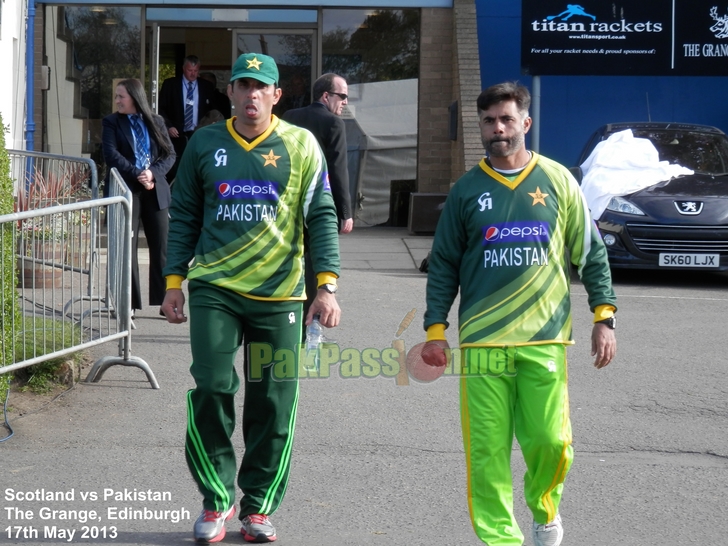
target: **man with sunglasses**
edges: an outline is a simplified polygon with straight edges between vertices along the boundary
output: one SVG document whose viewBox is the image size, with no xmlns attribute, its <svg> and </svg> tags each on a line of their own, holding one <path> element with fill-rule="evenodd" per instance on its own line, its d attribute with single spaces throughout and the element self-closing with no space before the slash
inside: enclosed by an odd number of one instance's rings
<svg viewBox="0 0 728 546">
<path fill-rule="evenodd" d="M 340 118 L 344 104 L 348 104 L 348 85 L 344 78 L 331 72 L 318 77 L 313 86 L 314 103 L 306 107 L 289 110 L 282 115 L 283 120 L 309 130 L 316 138 L 324 153 L 327 162 L 330 184 L 340 224 L 340 233 L 347 234 L 353 230 L 353 220 L 351 208 L 348 170 L 346 132 L 344 121 Z M 307 300 L 303 307 L 306 314 L 317 292 L 317 280 L 310 263 L 308 251 L 306 249 L 306 286 Z M 306 237 L 305 246 L 308 250 L 308 241 Z"/>
</svg>

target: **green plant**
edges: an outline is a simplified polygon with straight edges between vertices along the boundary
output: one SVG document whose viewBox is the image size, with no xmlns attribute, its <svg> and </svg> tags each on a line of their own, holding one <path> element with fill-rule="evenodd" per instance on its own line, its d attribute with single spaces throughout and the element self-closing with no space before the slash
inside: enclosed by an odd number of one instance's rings
<svg viewBox="0 0 728 546">
<path fill-rule="evenodd" d="M 46 163 L 41 159 L 34 166 L 31 180 L 17 188 L 17 194 L 14 206 L 16 211 L 34 210 L 63 203 L 81 197 L 88 196 L 90 192 L 88 186 L 89 170 L 86 165 L 59 163 Z M 84 211 L 76 211 L 72 213 L 60 213 L 49 216 L 40 216 L 27 219 L 19 222 L 20 237 L 19 250 L 23 255 L 32 256 L 36 253 L 38 248 L 54 242 L 66 241 L 73 225 L 87 225 L 89 215 L 84 215 Z"/>
<path fill-rule="evenodd" d="M 19 361 L 44 355 L 65 348 L 81 343 L 82 333 L 78 325 L 71 325 L 62 321 L 29 316 L 24 318 L 22 324 L 23 328 L 16 337 L 15 344 L 15 360 Z M 49 392 L 53 387 L 59 383 L 64 371 L 69 365 L 73 368 L 77 368 L 83 357 L 83 352 L 76 352 L 69 355 L 53 358 L 32 366 L 19 370 L 16 374 L 16 380 L 22 390 L 42 394 Z"/>
<path fill-rule="evenodd" d="M 16 232 L 16 226 L 15 222 L 0 223 L 0 366 L 10 365 L 14 361 L 15 349 L 13 338 L 13 327 L 21 320 L 15 287 L 16 277 L 15 250 Z M 5 134 L 8 130 L 5 126 L 0 115 L 0 214 L 9 214 L 13 212 L 13 182 L 10 176 L 10 162 L 5 143 Z M 13 376 L 7 374 L 0 374 L 0 400 L 4 399 L 7 389 Z"/>
<path fill-rule="evenodd" d="M 56 204 L 60 204 L 70 199 L 89 195 L 88 183 L 89 177 L 89 170 L 85 165 L 73 164 L 55 165 L 55 170 L 48 172 L 42 172 L 46 169 L 34 167 L 32 178 L 24 187 L 18 187 L 17 198 L 15 205 L 15 211 L 21 211 L 32 210 Z"/>
<path fill-rule="evenodd" d="M 19 390 L 26 392 L 30 391 L 36 394 L 46 394 L 51 391 L 55 383 L 56 373 L 59 363 L 51 361 L 47 361 L 33 366 L 26 370 L 32 373 Z"/>
<path fill-rule="evenodd" d="M 62 241 L 66 240 L 68 233 L 67 218 L 62 214 L 51 214 L 53 215 L 36 218 L 26 219 L 21 222 L 21 235 L 24 241 L 32 242 L 45 243 L 56 241 Z M 30 256 L 30 251 L 26 249 L 25 254 Z"/>
</svg>

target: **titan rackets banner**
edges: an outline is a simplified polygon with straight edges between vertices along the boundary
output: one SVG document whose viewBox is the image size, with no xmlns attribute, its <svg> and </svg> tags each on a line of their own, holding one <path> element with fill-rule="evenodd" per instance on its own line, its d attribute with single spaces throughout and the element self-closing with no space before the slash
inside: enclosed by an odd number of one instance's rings
<svg viewBox="0 0 728 546">
<path fill-rule="evenodd" d="M 532 75 L 709 75 L 728 76 L 728 0 L 639 0 L 606 2 L 602 0 L 581 0 L 573 5 L 562 0 L 522 0 L 522 22 L 521 63 L 522 73 Z"/>
</svg>

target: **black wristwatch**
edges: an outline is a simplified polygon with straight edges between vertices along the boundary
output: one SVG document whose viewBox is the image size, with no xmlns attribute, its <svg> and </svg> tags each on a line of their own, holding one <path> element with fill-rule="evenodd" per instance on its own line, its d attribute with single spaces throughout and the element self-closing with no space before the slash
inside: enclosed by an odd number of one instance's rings
<svg viewBox="0 0 728 546">
<path fill-rule="evenodd" d="M 609 328 L 613 330 L 616 328 L 616 318 L 614 315 L 604 320 L 597 321 L 594 323 L 604 324 Z"/>
<path fill-rule="evenodd" d="M 335 284 L 329 283 L 325 283 L 318 287 L 318 289 L 322 289 L 326 291 L 331 294 L 335 294 L 338 290 L 338 286 Z"/>
</svg>

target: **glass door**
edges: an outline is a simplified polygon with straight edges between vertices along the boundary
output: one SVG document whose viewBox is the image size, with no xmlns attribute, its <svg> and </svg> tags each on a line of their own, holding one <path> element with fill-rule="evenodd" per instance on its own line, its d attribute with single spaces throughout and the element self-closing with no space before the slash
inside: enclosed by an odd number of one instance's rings
<svg viewBox="0 0 728 546">
<path fill-rule="evenodd" d="M 316 63 L 318 57 L 316 49 L 317 43 L 314 30 L 310 29 L 293 30 L 289 29 L 235 29 L 233 39 L 233 62 L 241 54 L 251 52 L 266 54 L 274 58 L 278 67 L 280 76 L 279 87 L 283 90 L 281 99 L 272 112 L 279 117 L 288 109 L 305 106 L 311 103 L 311 91 L 317 68 Z"/>
<path fill-rule="evenodd" d="M 157 112 L 158 99 L 158 95 L 161 84 L 159 81 L 159 54 L 160 32 L 159 24 L 155 22 L 151 26 L 147 26 L 148 35 L 149 53 L 147 65 L 149 69 L 147 77 L 148 95 L 150 104 L 154 112 Z"/>
</svg>

